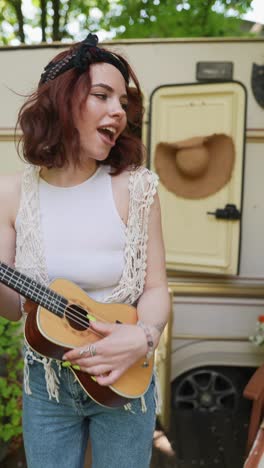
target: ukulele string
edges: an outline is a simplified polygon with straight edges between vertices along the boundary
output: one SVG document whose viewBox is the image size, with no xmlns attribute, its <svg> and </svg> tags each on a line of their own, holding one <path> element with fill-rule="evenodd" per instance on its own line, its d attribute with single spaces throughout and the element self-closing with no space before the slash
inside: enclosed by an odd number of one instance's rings
<svg viewBox="0 0 264 468">
<path fill-rule="evenodd" d="M 60 299 L 53 298 L 52 300 L 54 306 L 54 301 L 57 302 L 56 307 L 56 311 L 60 312 L 63 316 L 66 315 L 65 312 L 69 312 L 68 315 L 72 321 L 79 325 L 83 326 L 84 329 L 87 329 L 87 325 L 89 327 L 90 320 L 87 316 L 87 322 L 86 320 L 81 313 L 81 312 L 76 311 L 73 307 L 68 307 L 64 308 L 64 307 L 60 305 Z M 37 299 L 39 299 L 43 298 L 43 297 L 40 292 L 34 291 L 35 287 L 33 290 L 35 295 Z M 101 317 L 100 317 L 96 314 L 92 314 L 95 318 L 100 320 L 102 322 L 107 323 L 107 321 Z M 13 277 L 14 273 L 10 273 L 8 270 L 5 275 L 6 276 L 7 274 L 10 281 Z M 93 330 L 90 331 L 101 337 L 102 335 L 97 332 Z M 28 286 L 27 289 L 27 295 L 30 291 L 30 289 Z M 88 314 L 90 313 L 86 309 L 82 309 Z M 56 291 L 50 290 L 56 294 L 57 294 Z M 39 285 L 40 289 L 44 286 Z M 29 299 L 31 299 L 29 294 Z M 64 299 L 63 295 L 61 297 Z"/>
</svg>

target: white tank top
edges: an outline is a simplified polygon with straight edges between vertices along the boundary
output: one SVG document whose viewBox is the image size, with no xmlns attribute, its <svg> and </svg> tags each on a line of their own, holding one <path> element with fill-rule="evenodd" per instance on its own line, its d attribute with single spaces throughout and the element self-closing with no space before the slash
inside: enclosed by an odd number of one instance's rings
<svg viewBox="0 0 264 468">
<path fill-rule="evenodd" d="M 100 166 L 93 176 L 79 185 L 65 188 L 51 185 L 39 178 L 39 191 L 41 226 L 47 270 L 50 279 L 59 278 L 66 278 L 77 284 L 89 294 L 94 300 L 103 301 L 111 292 L 118 283 L 122 274 L 124 266 L 125 231 L 126 227 L 118 213 L 113 196 L 111 176 L 109 174 L 109 167 Z"/>
</svg>

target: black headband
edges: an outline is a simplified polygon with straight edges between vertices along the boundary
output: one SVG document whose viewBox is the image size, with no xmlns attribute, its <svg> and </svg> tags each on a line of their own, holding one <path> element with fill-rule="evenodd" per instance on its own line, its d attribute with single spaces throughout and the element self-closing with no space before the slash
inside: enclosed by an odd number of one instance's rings
<svg viewBox="0 0 264 468">
<path fill-rule="evenodd" d="M 90 64 L 103 62 L 111 64 L 117 68 L 123 76 L 128 85 L 129 79 L 129 72 L 127 66 L 124 61 L 113 53 L 97 47 L 98 41 L 97 35 L 89 33 L 86 39 L 83 41 L 65 57 L 57 62 L 51 61 L 44 69 L 44 71 L 41 76 L 39 84 L 44 84 L 65 72 L 73 68 L 77 69 L 81 73 L 85 72 Z"/>
</svg>

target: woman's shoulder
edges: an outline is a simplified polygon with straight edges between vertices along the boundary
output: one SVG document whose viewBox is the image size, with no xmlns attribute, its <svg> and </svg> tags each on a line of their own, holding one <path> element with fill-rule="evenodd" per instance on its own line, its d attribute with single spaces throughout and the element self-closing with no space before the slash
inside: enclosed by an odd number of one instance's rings
<svg viewBox="0 0 264 468">
<path fill-rule="evenodd" d="M 149 182 L 156 181 L 160 180 L 159 179 L 157 174 L 151 170 L 144 166 L 140 166 L 138 167 L 130 170 L 130 175 L 135 178 L 143 179 Z"/>
<path fill-rule="evenodd" d="M 159 179 L 156 173 L 149 169 L 144 166 L 140 166 L 140 167 L 130 171 L 130 176 L 129 180 L 130 184 L 130 189 L 135 188 L 140 188 L 144 191 L 148 191 L 150 190 L 154 194 L 156 191 L 159 181 Z"/>
<path fill-rule="evenodd" d="M 143 166 L 140 166 L 136 168 L 128 168 L 124 170 L 118 175 L 113 177 L 113 186 L 117 187 L 117 190 L 124 195 L 128 192 L 135 192 L 142 191 L 142 193 L 150 191 L 154 194 L 156 191 L 158 183 L 158 176 L 154 172 Z"/>
<path fill-rule="evenodd" d="M 145 166 L 143 165 L 133 168 L 129 168 L 130 173 L 133 174 L 145 174 L 149 175 L 156 176 L 155 172 L 154 172 Z"/>
</svg>

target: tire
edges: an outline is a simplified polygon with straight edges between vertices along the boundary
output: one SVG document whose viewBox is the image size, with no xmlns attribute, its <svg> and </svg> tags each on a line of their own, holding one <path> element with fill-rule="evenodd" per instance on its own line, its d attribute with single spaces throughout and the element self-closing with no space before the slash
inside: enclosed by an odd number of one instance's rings
<svg viewBox="0 0 264 468">
<path fill-rule="evenodd" d="M 177 378 L 172 385 L 172 404 L 173 408 L 206 411 L 210 412 L 227 410 L 232 412 L 237 410 L 246 381 L 243 371 L 237 368 L 213 367 L 206 367 L 191 370 Z"/>
</svg>

